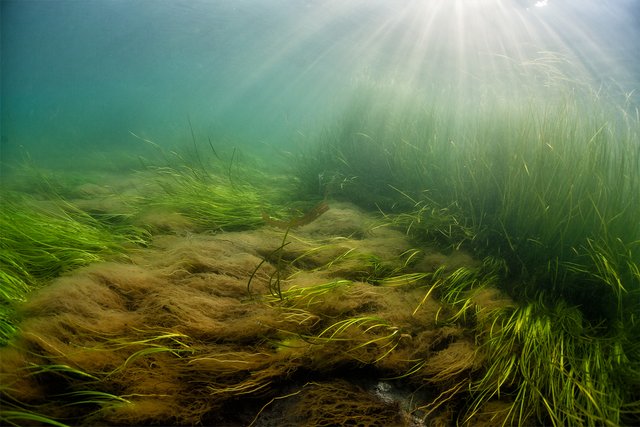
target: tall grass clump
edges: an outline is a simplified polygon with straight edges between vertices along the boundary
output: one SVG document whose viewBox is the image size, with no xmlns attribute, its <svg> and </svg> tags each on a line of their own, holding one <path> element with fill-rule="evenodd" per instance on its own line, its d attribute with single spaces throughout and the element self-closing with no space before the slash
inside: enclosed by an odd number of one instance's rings
<svg viewBox="0 0 640 427">
<path fill-rule="evenodd" d="M 583 306 L 592 295 L 607 296 L 600 307 L 582 307 L 595 316 L 593 320 L 615 320 L 631 299 L 622 296 L 640 291 L 638 264 L 640 260 L 640 173 L 640 118 L 581 99 L 555 106 L 535 105 L 499 110 L 469 112 L 468 118 L 462 120 L 459 113 L 447 120 L 444 109 L 417 107 L 413 113 L 391 109 L 389 113 L 355 104 L 355 111 L 349 111 L 343 125 L 322 135 L 316 153 L 305 158 L 310 165 L 300 177 L 310 188 L 318 185 L 318 178 L 329 176 L 333 180 L 324 182 L 339 197 L 349 198 L 368 206 L 403 215 L 395 222 L 410 226 L 415 234 L 434 235 L 424 228 L 437 224 L 443 230 L 450 224 L 454 237 L 479 254 L 497 256 L 506 259 L 511 276 L 532 284 L 530 288 L 521 284 L 510 290 L 515 297 L 544 288 L 553 296 L 555 291 Z"/>
<path fill-rule="evenodd" d="M 533 279 L 533 291 L 543 287 L 553 295 L 557 292 L 581 305 L 594 316 L 593 320 L 620 320 L 621 311 L 634 294 L 640 291 L 638 268 L 640 261 L 640 223 L 637 219 L 640 212 L 640 147 L 638 118 L 620 123 L 595 106 L 577 105 L 568 102 L 559 108 L 528 109 L 504 123 L 482 123 L 471 137 L 459 163 L 452 169 L 456 175 L 453 181 L 461 208 L 469 217 L 478 233 L 476 249 L 504 257 L 515 276 Z M 513 288 L 513 294 L 521 293 L 523 289 Z M 598 294 L 600 301 L 588 301 Z"/>
<path fill-rule="evenodd" d="M 426 108 L 416 102 L 386 101 L 383 108 L 376 104 L 375 95 L 353 104 L 342 124 L 325 132 L 309 161 L 299 179 L 311 188 L 319 182 L 313 175 L 332 177 L 324 183 L 338 197 L 349 198 L 364 206 L 380 208 L 397 226 L 403 226 L 409 234 L 433 244 L 467 248 L 482 257 L 488 256 L 504 260 L 503 289 L 523 307 L 522 318 L 508 317 L 498 330 L 511 331 L 518 320 L 535 329 L 545 322 L 549 350 L 529 352 L 530 363 L 522 364 L 514 379 L 529 388 L 509 388 L 521 409 L 514 421 L 532 416 L 555 425 L 597 425 L 608 419 L 624 421 L 633 412 L 624 410 L 639 399 L 640 363 L 638 356 L 640 295 L 640 115 L 627 106 L 621 107 L 593 96 L 574 94 L 552 105 L 534 99 L 524 106 L 506 102 L 472 108 L 461 106 L 455 112 L 446 105 Z M 530 336 L 521 329 L 508 336 L 512 341 L 491 338 L 486 343 L 492 368 L 503 351 L 512 358 L 516 349 L 541 344 L 528 342 Z M 561 334 L 555 312 L 563 306 L 576 308 L 582 326 Z M 535 371 L 536 364 L 547 364 L 559 345 L 567 354 L 557 372 Z M 567 380 L 569 389 L 557 390 L 558 384 L 535 382 L 546 374 Z M 488 399 L 499 388 L 482 381 L 474 393 Z M 614 399 L 598 405 L 606 389 Z M 534 301 L 540 309 L 524 310 Z M 627 372 L 623 380 L 617 372 Z"/>
<path fill-rule="evenodd" d="M 12 335 L 15 329 L 12 304 L 23 301 L 31 291 L 64 272 L 123 253 L 127 244 L 138 244 L 146 242 L 144 232 L 128 227 L 111 227 L 106 225 L 61 199 L 56 202 L 38 202 L 25 195 L 5 192 L 2 196 L 2 207 L 0 211 L 0 343 L 4 344 Z"/>
<path fill-rule="evenodd" d="M 500 352 L 515 338 L 523 352 L 519 365 L 520 384 L 516 401 L 528 401 L 532 414 L 555 425 L 615 425 L 638 422 L 637 388 L 640 383 L 639 330 L 636 318 L 640 308 L 640 145 L 640 120 L 594 103 L 569 101 L 560 107 L 525 110 L 503 124 L 483 124 L 470 141 L 467 157 L 456 170 L 458 187 L 467 190 L 459 202 L 477 232 L 474 250 L 504 258 L 510 271 L 504 288 L 524 306 L 518 318 L 504 320 L 501 337 L 510 336 L 509 340 L 496 343 L 492 337 L 488 342 L 491 349 Z M 482 141 L 491 141 L 495 151 L 489 152 L 483 148 Z M 537 299 L 536 310 L 526 310 Z M 516 324 L 527 325 L 526 330 L 514 328 Z M 566 319 L 578 319 L 569 323 L 576 327 L 567 327 Z M 548 362 L 548 368 L 541 371 L 538 366 Z M 497 364 L 501 358 L 497 356 L 492 361 Z"/>
<path fill-rule="evenodd" d="M 258 191 L 250 186 L 242 185 L 233 186 L 224 181 L 217 181 L 207 178 L 199 178 L 179 170 L 165 168 L 157 170 L 162 191 L 149 197 L 146 203 L 149 208 L 179 213 L 192 221 L 199 230 L 214 231 L 228 231 L 254 228 L 262 223 L 261 213 L 265 206 L 265 202 Z"/>
<path fill-rule="evenodd" d="M 387 91 L 377 95 L 364 91 L 358 95 L 346 109 L 345 114 L 332 125 L 323 129 L 317 137 L 316 143 L 305 149 L 294 165 L 302 194 L 316 193 L 350 200 L 364 207 L 403 211 L 413 206 L 414 200 L 399 197 L 403 192 L 418 199 L 442 199 L 441 207 L 445 206 L 445 196 L 438 193 L 444 190 L 448 193 L 450 174 L 451 152 L 454 121 L 438 108 L 411 104 L 412 110 L 388 97 Z"/>
<path fill-rule="evenodd" d="M 277 206 L 290 202 L 291 190 L 293 183 L 291 176 L 285 176 L 277 158 L 260 159 L 249 155 L 235 148 L 229 152 L 217 151 L 211 146 L 212 155 L 205 157 L 205 150 L 197 147 L 195 143 L 191 150 L 174 151 L 167 153 L 158 146 L 166 164 L 159 166 L 146 166 L 152 172 L 159 191 L 152 192 L 143 198 L 142 205 L 152 211 L 177 213 L 188 219 L 197 230 L 211 232 L 241 230 L 255 228 L 263 224 L 265 216 L 273 213 Z"/>
</svg>

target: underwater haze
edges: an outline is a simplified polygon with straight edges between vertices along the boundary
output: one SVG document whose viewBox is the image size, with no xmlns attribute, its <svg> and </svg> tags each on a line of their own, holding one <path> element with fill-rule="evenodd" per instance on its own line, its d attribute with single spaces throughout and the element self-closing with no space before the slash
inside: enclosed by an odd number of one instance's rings
<svg viewBox="0 0 640 427">
<path fill-rule="evenodd" d="M 143 425 L 195 425 L 236 427 L 361 426 L 520 426 L 597 427 L 640 426 L 640 0 L 1 0 L 0 261 L 0 425 L 104 426 Z"/>
<path fill-rule="evenodd" d="M 633 92 L 640 78 L 640 7 L 637 2 L 489 0 L 425 1 L 372 0 L 360 1 L 219 0 L 213 1 L 148 0 L 132 1 L 2 0 L 2 157 L 4 164 L 28 155 L 50 159 L 65 158 L 71 153 L 109 149 L 137 151 L 141 144 L 130 132 L 168 147 L 190 136 L 189 117 L 198 135 L 215 139 L 230 136 L 249 145 L 269 144 L 288 148 L 341 114 L 362 81 L 398 87 L 395 94 L 421 100 L 436 98 L 455 107 L 482 102 L 488 92 L 518 104 L 527 102 L 523 88 L 537 96 L 552 97 L 558 94 L 556 77 L 589 86 L 621 96 Z"/>
</svg>

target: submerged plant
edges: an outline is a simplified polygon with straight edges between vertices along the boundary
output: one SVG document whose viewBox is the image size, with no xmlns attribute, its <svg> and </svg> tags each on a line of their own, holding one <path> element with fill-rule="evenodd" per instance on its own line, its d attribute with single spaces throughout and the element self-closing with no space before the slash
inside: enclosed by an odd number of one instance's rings
<svg viewBox="0 0 640 427">
<path fill-rule="evenodd" d="M 640 117 L 635 112 L 584 93 L 575 92 L 556 107 L 533 101 L 524 106 L 517 106 L 465 109 L 452 113 L 436 105 L 430 108 L 414 104 L 377 108 L 375 93 L 370 93 L 366 103 L 354 102 L 342 123 L 319 138 L 316 172 L 339 177 L 355 177 L 335 194 L 364 206 L 381 208 L 390 222 L 404 230 L 415 239 L 444 248 L 463 248 L 483 257 L 502 260 L 501 274 L 486 279 L 499 286 L 521 306 L 511 318 L 502 311 L 493 314 L 495 327 L 485 345 L 489 355 L 490 370 L 503 373 L 504 384 L 481 381 L 473 384 L 476 409 L 503 392 L 514 399 L 510 422 L 519 423 L 534 419 L 559 425 L 593 425 L 623 422 L 627 407 L 636 407 L 638 376 L 632 373 L 619 384 L 615 371 L 640 372 L 639 358 L 619 355 L 638 355 L 632 343 L 640 339 L 637 317 L 640 306 L 640 138 Z M 464 269 L 435 276 L 406 276 L 407 282 L 429 281 L 425 299 L 435 295 L 452 305 L 452 315 L 439 318 L 462 323 L 473 317 L 474 305 L 467 292 L 480 284 L 476 273 Z M 299 178 L 310 186 L 318 180 L 303 170 Z M 562 348 L 562 367 L 554 358 Z M 520 356 L 527 358 L 517 370 L 516 362 Z M 555 380 L 543 380 L 549 377 L 562 379 L 565 389 Z M 607 397 L 601 395 L 606 389 L 613 390 Z M 554 365 L 541 372 L 535 364 L 546 367 Z M 528 348 L 527 353 L 519 354 L 523 346 Z M 402 273 L 395 282 L 402 284 Z M 569 321 L 579 315 L 580 322 Z"/>
<path fill-rule="evenodd" d="M 103 224 L 83 211 L 60 199 L 52 202 L 37 202 L 29 197 L 13 194 L 4 194 L 2 208 L 0 212 L 0 288 L 0 342 L 6 342 L 14 330 L 12 303 L 24 301 L 29 292 L 63 272 L 124 253 L 126 244 L 146 242 L 146 233 L 132 227 L 116 228 Z"/>
<path fill-rule="evenodd" d="M 287 220 L 278 220 L 271 217 L 265 212 L 262 213 L 262 217 L 265 222 L 266 223 L 272 226 L 288 230 L 294 228 L 309 224 L 315 220 L 321 215 L 329 209 L 329 205 L 324 200 L 300 216 L 293 217 Z"/>
<path fill-rule="evenodd" d="M 269 276 L 268 287 L 269 293 L 280 300 L 283 300 L 283 296 L 281 286 L 281 282 L 284 278 L 282 276 L 284 267 L 282 257 L 284 248 L 288 245 L 287 238 L 289 232 L 289 228 L 287 228 L 283 236 L 282 243 L 258 264 L 250 276 L 247 285 L 247 292 L 250 298 L 252 296 L 251 291 L 251 283 L 257 272 L 264 263 L 271 258 L 275 258 L 275 268 L 273 273 Z"/>
<path fill-rule="evenodd" d="M 37 413 L 35 412 L 22 409 L 14 410 L 4 409 L 0 409 L 0 421 L 4 425 L 17 427 L 29 424 L 45 425 L 49 425 L 57 427 L 68 427 L 68 425 Z"/>
<path fill-rule="evenodd" d="M 629 357 L 625 350 L 624 337 L 613 336 L 605 340 L 595 338 L 595 327 L 588 323 L 577 308 L 568 306 L 563 300 L 550 307 L 536 303 L 501 312 L 492 317 L 492 321 L 479 326 L 483 328 L 482 349 L 487 358 L 487 367 L 482 376 L 472 383 L 471 388 L 474 401 L 468 414 L 470 419 L 488 400 L 507 397 L 513 402 L 502 416 L 511 424 L 526 424 L 536 419 L 555 426 L 608 425 L 614 426 L 623 423 L 627 406 L 632 405 L 633 391 L 631 386 L 618 383 L 620 370 L 626 370 Z"/>
<path fill-rule="evenodd" d="M 163 213 L 177 213 L 185 217 L 194 225 L 197 231 L 217 232 L 249 229 L 257 227 L 273 219 L 264 212 L 279 211 L 274 207 L 290 202 L 289 189 L 292 185 L 291 177 L 282 175 L 277 156 L 273 155 L 269 158 L 269 163 L 247 154 L 235 147 L 230 154 L 215 149 L 209 138 L 207 149 L 212 155 L 207 157 L 198 145 L 193 128 L 189 122 L 192 139 L 192 146 L 169 152 L 152 141 L 133 135 L 153 147 L 164 160 L 165 165 L 159 166 L 152 164 L 144 166 L 155 179 L 158 188 L 144 197 L 141 204 L 149 211 L 159 211 Z M 322 213 L 322 206 L 318 206 L 316 217 Z"/>
<path fill-rule="evenodd" d="M 399 344 L 401 339 L 406 337 L 398 327 L 383 319 L 372 316 L 363 316 L 361 317 L 349 318 L 332 324 L 317 335 L 313 337 L 307 337 L 306 339 L 313 343 L 323 342 L 324 343 L 347 342 L 348 346 L 346 352 L 358 360 L 364 363 L 375 363 L 381 360 L 390 354 Z M 370 346 L 375 348 L 372 360 L 368 360 L 367 355 Z"/>
<path fill-rule="evenodd" d="M 157 170 L 161 177 L 158 181 L 162 189 L 162 193 L 150 196 L 145 203 L 148 208 L 180 213 L 193 222 L 198 230 L 217 231 L 228 231 L 255 228 L 263 223 L 261 212 L 269 202 L 256 188 L 246 185 L 232 185 L 223 181 L 209 181 L 172 169 Z"/>
</svg>

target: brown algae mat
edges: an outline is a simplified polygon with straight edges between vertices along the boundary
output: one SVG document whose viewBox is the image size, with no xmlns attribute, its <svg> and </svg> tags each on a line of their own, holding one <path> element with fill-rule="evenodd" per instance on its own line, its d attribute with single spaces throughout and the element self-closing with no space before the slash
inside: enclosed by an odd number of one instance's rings
<svg viewBox="0 0 640 427">
<path fill-rule="evenodd" d="M 416 250 L 402 232 L 374 225 L 374 218 L 347 204 L 332 203 L 329 210 L 309 224 L 288 232 L 269 225 L 253 231 L 194 234 L 181 231 L 182 223 L 170 216 L 162 227 L 175 233 L 155 236 L 151 247 L 133 252 L 130 263 L 102 262 L 71 272 L 33 294 L 21 308 L 20 334 L 11 345 L 0 349 L 1 380 L 7 400 L 32 408 L 34 412 L 70 425 L 145 425 L 290 426 L 308 425 L 391 426 L 454 425 L 463 409 L 472 375 L 482 369 L 483 355 L 464 321 L 451 321 L 451 308 L 426 293 L 431 285 L 424 274 L 443 268 L 472 267 L 478 263 L 461 251 L 445 255 L 427 247 Z M 502 402 L 492 401 L 468 425 L 498 425 Z M 484 288 L 473 297 L 474 304 L 485 306 L 511 304 L 495 288 Z"/>
</svg>

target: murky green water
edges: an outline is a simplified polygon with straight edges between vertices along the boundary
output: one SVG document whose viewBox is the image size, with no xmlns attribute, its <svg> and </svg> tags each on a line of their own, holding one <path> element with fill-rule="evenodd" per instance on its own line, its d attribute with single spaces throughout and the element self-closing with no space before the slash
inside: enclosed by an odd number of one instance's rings
<svg viewBox="0 0 640 427">
<path fill-rule="evenodd" d="M 640 9 L 634 1 L 341 1 L 55 1 L 2 1 L 2 107 L 0 167 L 0 424 L 15 425 L 286 425 L 637 425 L 640 421 L 640 123 L 639 105 Z"/>
</svg>

